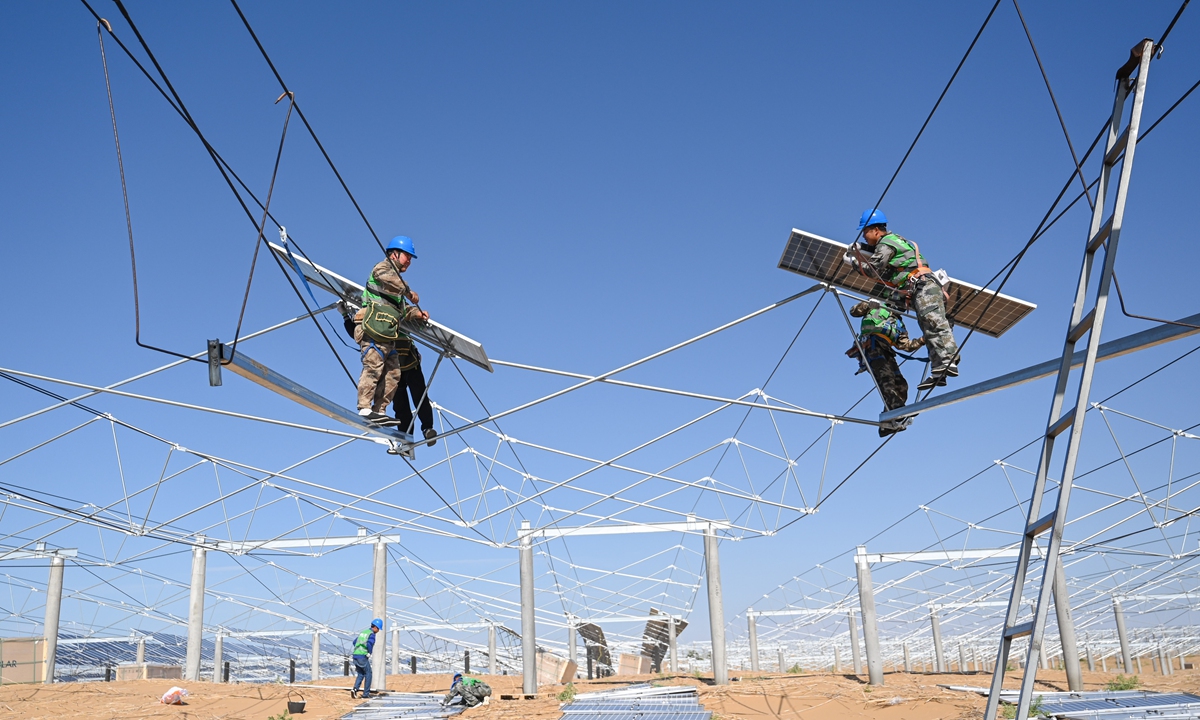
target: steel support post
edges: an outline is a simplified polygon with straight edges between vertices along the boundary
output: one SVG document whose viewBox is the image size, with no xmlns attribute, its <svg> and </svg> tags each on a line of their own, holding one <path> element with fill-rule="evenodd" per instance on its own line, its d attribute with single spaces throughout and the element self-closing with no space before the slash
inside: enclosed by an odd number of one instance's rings
<svg viewBox="0 0 1200 720">
<path fill-rule="evenodd" d="M 1057 569 L 1053 583 L 1053 594 L 1064 664 L 1070 692 L 1083 692 L 1083 686 L 1077 642 L 1069 601 L 1069 592 L 1066 585 L 1064 569 L 1060 555 L 1057 562 Z M 1089 670 L 1093 670 L 1090 654 L 1089 649 Z"/>
<path fill-rule="evenodd" d="M 310 677 L 310 682 L 315 682 L 319 680 L 321 675 L 320 670 L 320 632 L 314 632 L 312 639 L 312 651 Z"/>
<path fill-rule="evenodd" d="M 858 546 L 855 559 L 856 570 L 868 673 L 870 685 L 881 687 L 884 683 L 883 662 L 880 649 L 873 585 L 869 564 L 866 557 L 866 546 Z"/>
<path fill-rule="evenodd" d="M 786 666 L 784 654 L 784 651 L 781 647 L 778 651 L 778 665 L 780 673 L 785 673 L 787 669 Z"/>
<path fill-rule="evenodd" d="M 213 683 L 220 682 L 221 668 L 223 660 L 223 645 L 224 637 L 222 633 L 217 633 L 214 638 L 214 648 Z"/>
<path fill-rule="evenodd" d="M 851 656 L 853 673 L 856 675 L 861 675 L 863 670 L 862 665 L 861 651 L 858 634 L 857 624 L 854 611 L 851 609 L 848 613 L 848 618 L 849 638 L 851 646 Z"/>
<path fill-rule="evenodd" d="M 729 683 L 726 662 L 725 628 L 722 593 L 720 579 L 718 548 L 718 540 L 715 527 L 709 525 L 704 534 L 704 544 L 711 638 L 714 681 L 715 685 L 725 685 Z"/>
<path fill-rule="evenodd" d="M 383 619 L 386 623 L 387 607 L 387 543 L 381 538 L 376 541 L 373 546 L 373 612 L 376 618 Z M 378 652 L 372 653 L 371 661 L 372 667 L 372 693 L 386 689 L 386 653 L 384 643 L 379 641 L 384 639 L 383 628 L 377 635 L 376 648 Z"/>
<path fill-rule="evenodd" d="M 748 610 L 747 616 L 749 640 L 750 668 L 751 672 L 759 672 L 759 663 L 756 622 L 756 618 L 752 610 Z"/>
<path fill-rule="evenodd" d="M 45 608 L 44 635 L 44 672 L 43 683 L 52 684 L 54 680 L 61 609 L 61 602 L 65 563 L 64 558 L 56 555 L 51 558 Z"/>
<path fill-rule="evenodd" d="M 1095 672 L 1095 665 L 1091 645 L 1085 645 L 1086 660 L 1089 672 Z"/>
<path fill-rule="evenodd" d="M 1114 597 L 1112 601 L 1116 628 L 1120 646 L 1121 657 L 1124 667 L 1124 673 L 1132 673 L 1132 668 L 1131 655 L 1128 640 L 1123 611 L 1121 604 L 1118 598 Z"/>
<path fill-rule="evenodd" d="M 146 641 L 144 637 L 138 640 L 137 644 L 135 662 L 142 665 L 145 661 L 145 657 Z"/>
<path fill-rule="evenodd" d="M 944 658 L 939 616 L 936 608 L 931 608 L 930 616 L 934 649 L 934 672 L 944 672 L 946 667 Z"/>
<path fill-rule="evenodd" d="M 834 658 L 833 663 L 833 668 L 834 672 L 840 672 L 841 668 L 841 663 L 840 650 L 836 645 L 833 649 Z"/>
<path fill-rule="evenodd" d="M 1141 655 L 1138 655 L 1136 658 L 1137 671 L 1139 675 L 1143 674 L 1143 669 Z"/>
<path fill-rule="evenodd" d="M 912 666 L 909 645 L 907 642 L 903 644 L 903 660 L 904 670 L 907 674 L 912 672 Z"/>
<path fill-rule="evenodd" d="M 522 688 L 524 694 L 531 695 L 537 693 L 536 641 L 533 556 L 532 537 L 528 532 L 530 527 L 528 521 L 522 521 L 522 531 L 519 541 L 520 606 L 521 614 L 522 660 Z"/>
<path fill-rule="evenodd" d="M 201 654 L 203 631 L 203 620 L 206 566 L 206 549 L 197 545 L 193 550 L 192 566 L 185 667 L 182 679 L 196 682 L 200 680 Z"/>
<path fill-rule="evenodd" d="M 967 656 L 965 647 L 960 643 L 958 647 L 959 653 L 959 663 L 958 672 L 963 673 L 967 672 L 968 668 Z"/>
<path fill-rule="evenodd" d="M 671 673 L 679 673 L 676 624 L 675 618 L 671 616 L 668 622 L 668 637 L 671 667 L 670 666 Z"/>
<path fill-rule="evenodd" d="M 497 663 L 496 659 L 497 643 L 496 628 L 494 622 L 488 625 L 488 650 L 489 660 L 488 665 L 489 671 L 489 675 L 497 675 Z"/>
<path fill-rule="evenodd" d="M 397 676 L 400 672 L 400 658 L 399 654 L 400 640 L 400 631 L 398 627 L 393 627 L 391 635 L 392 639 L 391 644 L 391 673 Z"/>
</svg>

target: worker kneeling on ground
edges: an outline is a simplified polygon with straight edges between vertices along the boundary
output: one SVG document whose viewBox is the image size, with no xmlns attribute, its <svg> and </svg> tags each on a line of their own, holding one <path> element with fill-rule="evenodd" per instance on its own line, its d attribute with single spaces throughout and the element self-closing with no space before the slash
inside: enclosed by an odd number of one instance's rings
<svg viewBox="0 0 1200 720">
<path fill-rule="evenodd" d="M 451 704 L 456 698 L 460 698 L 462 703 L 468 707 L 474 707 L 486 702 L 487 698 L 491 696 L 492 690 L 488 684 L 479 679 L 471 677 L 464 678 L 461 673 L 455 673 L 450 690 L 443 699 L 443 705 Z"/>
<path fill-rule="evenodd" d="M 857 343 L 846 352 L 847 356 L 860 360 L 859 373 L 869 370 L 880 390 L 887 410 L 903 407 L 907 402 L 908 384 L 902 373 L 896 360 L 896 349 L 909 353 L 925 345 L 925 338 L 910 339 L 899 312 L 876 301 L 862 301 L 853 306 L 849 311 L 852 316 L 862 318 Z M 879 436 L 883 437 L 905 429 L 907 424 L 898 424 L 879 428 Z"/>
<path fill-rule="evenodd" d="M 353 318 L 353 337 L 359 344 L 363 366 L 358 385 L 358 414 L 374 424 L 395 426 L 399 421 L 388 417 L 384 411 L 394 399 L 403 371 L 419 367 L 419 358 L 410 336 L 401 329 L 401 322 L 428 322 L 429 314 L 407 303 L 419 303 L 419 297 L 401 277 L 416 256 L 412 239 L 405 236 L 397 236 L 386 246 L 386 258 L 373 268 L 362 295 L 362 308 Z M 431 428 L 427 428 L 427 436 L 435 434 Z"/>
<path fill-rule="evenodd" d="M 946 384 L 946 377 L 958 377 L 958 348 L 946 313 L 944 292 L 937 278 L 927 265 L 916 244 L 888 230 L 886 217 L 881 210 L 864 210 L 859 225 L 864 240 L 872 253 L 866 261 L 876 278 L 896 290 L 893 294 L 902 309 L 911 305 L 915 312 L 928 349 L 930 362 L 930 376 L 918 385 L 918 391 Z"/>
<path fill-rule="evenodd" d="M 372 672 L 370 657 L 375 643 L 375 634 L 383 630 L 383 620 L 376 618 L 372 622 L 369 628 L 359 633 L 354 643 L 352 656 L 356 677 L 351 693 L 351 697 L 356 697 L 362 683 L 362 699 L 371 698 Z"/>
</svg>

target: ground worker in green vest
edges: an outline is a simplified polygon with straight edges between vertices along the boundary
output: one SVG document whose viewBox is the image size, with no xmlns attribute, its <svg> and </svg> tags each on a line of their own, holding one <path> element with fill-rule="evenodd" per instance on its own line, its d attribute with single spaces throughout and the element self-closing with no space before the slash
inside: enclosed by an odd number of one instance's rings
<svg viewBox="0 0 1200 720">
<path fill-rule="evenodd" d="M 910 353 L 925 345 L 925 338 L 910 339 L 899 311 L 875 300 L 859 302 L 850 309 L 850 315 L 862 318 L 856 344 L 846 352 L 847 356 L 859 360 L 859 373 L 869 370 L 878 386 L 887 410 L 903 407 L 907 403 L 908 385 L 896 361 L 896 350 Z M 879 436 L 883 437 L 906 429 L 907 423 L 899 423 L 879 429 Z"/>
<path fill-rule="evenodd" d="M 460 672 L 453 676 L 451 689 L 442 700 L 443 705 L 450 704 L 456 698 L 461 698 L 463 704 L 470 708 L 486 702 L 486 698 L 491 697 L 492 691 L 489 685 L 480 679 L 471 677 L 464 678 Z"/>
<path fill-rule="evenodd" d="M 351 693 L 351 697 L 357 697 L 361 683 L 362 686 L 362 699 L 371 698 L 372 672 L 370 657 L 375 643 L 375 635 L 383 630 L 383 619 L 375 618 L 369 628 L 359 633 L 354 642 L 352 657 L 356 678 Z"/>
<path fill-rule="evenodd" d="M 413 242 L 408 236 L 396 236 L 386 247 L 386 258 L 374 266 L 362 295 L 362 308 L 354 317 L 355 327 L 354 338 L 359 344 L 363 367 L 358 384 L 358 414 L 370 422 L 381 425 L 394 425 L 398 423 L 385 414 L 387 406 L 392 402 L 400 380 L 401 368 L 414 366 L 416 355 L 412 340 L 400 327 L 401 322 L 423 322 L 429 320 L 429 314 L 407 303 L 419 303 L 419 297 L 401 277 L 416 257 Z"/>
<path fill-rule="evenodd" d="M 886 217 L 880 209 L 870 209 L 863 212 L 858 226 L 871 253 L 865 262 L 856 262 L 860 269 L 869 271 L 875 278 L 894 289 L 894 297 L 914 309 L 929 352 L 930 376 L 918 386 L 918 390 L 926 390 L 938 385 L 944 385 L 947 377 L 958 377 L 958 347 L 955 341 L 952 328 L 946 316 L 945 299 L 941 285 L 926 263 L 916 244 L 888 230 Z"/>
</svg>

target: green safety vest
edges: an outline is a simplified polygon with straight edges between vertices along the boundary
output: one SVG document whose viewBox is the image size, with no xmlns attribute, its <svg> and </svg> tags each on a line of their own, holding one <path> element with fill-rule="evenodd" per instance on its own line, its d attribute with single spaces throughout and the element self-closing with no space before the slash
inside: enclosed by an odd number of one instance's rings
<svg viewBox="0 0 1200 720">
<path fill-rule="evenodd" d="M 368 639 L 372 633 L 370 629 L 362 632 L 357 636 L 352 653 L 354 655 L 363 655 L 365 656 L 370 654 L 367 644 Z"/>
<path fill-rule="evenodd" d="M 906 239 L 894 233 L 890 233 L 879 240 L 879 243 L 892 248 L 895 252 L 888 264 L 891 269 L 891 276 L 883 279 L 898 287 L 903 287 L 906 283 L 911 272 L 926 264 L 923 255 L 919 255 L 916 246 Z"/>
<path fill-rule="evenodd" d="M 880 307 L 871 310 L 867 315 L 863 317 L 860 326 L 861 334 L 863 341 L 872 336 L 879 336 L 885 339 L 891 345 L 895 345 L 898 341 L 900 336 L 907 333 L 901 316 L 884 307 Z"/>
<path fill-rule="evenodd" d="M 363 322 L 364 334 L 375 341 L 389 343 L 410 337 L 400 329 L 400 324 L 407 313 L 405 298 L 389 294 L 383 292 L 373 273 L 364 288 L 362 295 L 363 305 L 366 310 Z"/>
</svg>

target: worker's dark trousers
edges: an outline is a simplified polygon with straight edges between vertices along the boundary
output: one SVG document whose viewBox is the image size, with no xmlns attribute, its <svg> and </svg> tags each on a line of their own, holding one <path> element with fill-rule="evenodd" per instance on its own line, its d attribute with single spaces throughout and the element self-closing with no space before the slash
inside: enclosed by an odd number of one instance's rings
<svg viewBox="0 0 1200 720">
<path fill-rule="evenodd" d="M 434 422 L 432 409 L 429 398 L 426 394 L 427 390 L 425 380 L 420 362 L 415 365 L 402 371 L 398 387 L 394 396 L 393 407 L 396 418 L 400 421 L 399 428 L 402 432 L 407 432 L 412 424 L 413 417 L 410 405 L 409 395 L 413 404 L 420 403 L 417 410 L 421 432 L 426 429 L 433 428 Z"/>
<path fill-rule="evenodd" d="M 901 372 L 893 354 L 888 353 L 871 360 L 870 365 L 872 373 L 879 386 L 887 411 L 902 407 L 906 404 L 908 393 L 908 384 Z"/>
<path fill-rule="evenodd" d="M 356 673 L 356 679 L 353 687 L 357 690 L 360 686 L 360 682 L 364 683 L 362 689 L 364 695 L 369 695 L 371 691 L 372 677 L 372 668 L 370 662 L 370 655 L 356 655 L 353 655 L 353 662 Z"/>
</svg>

